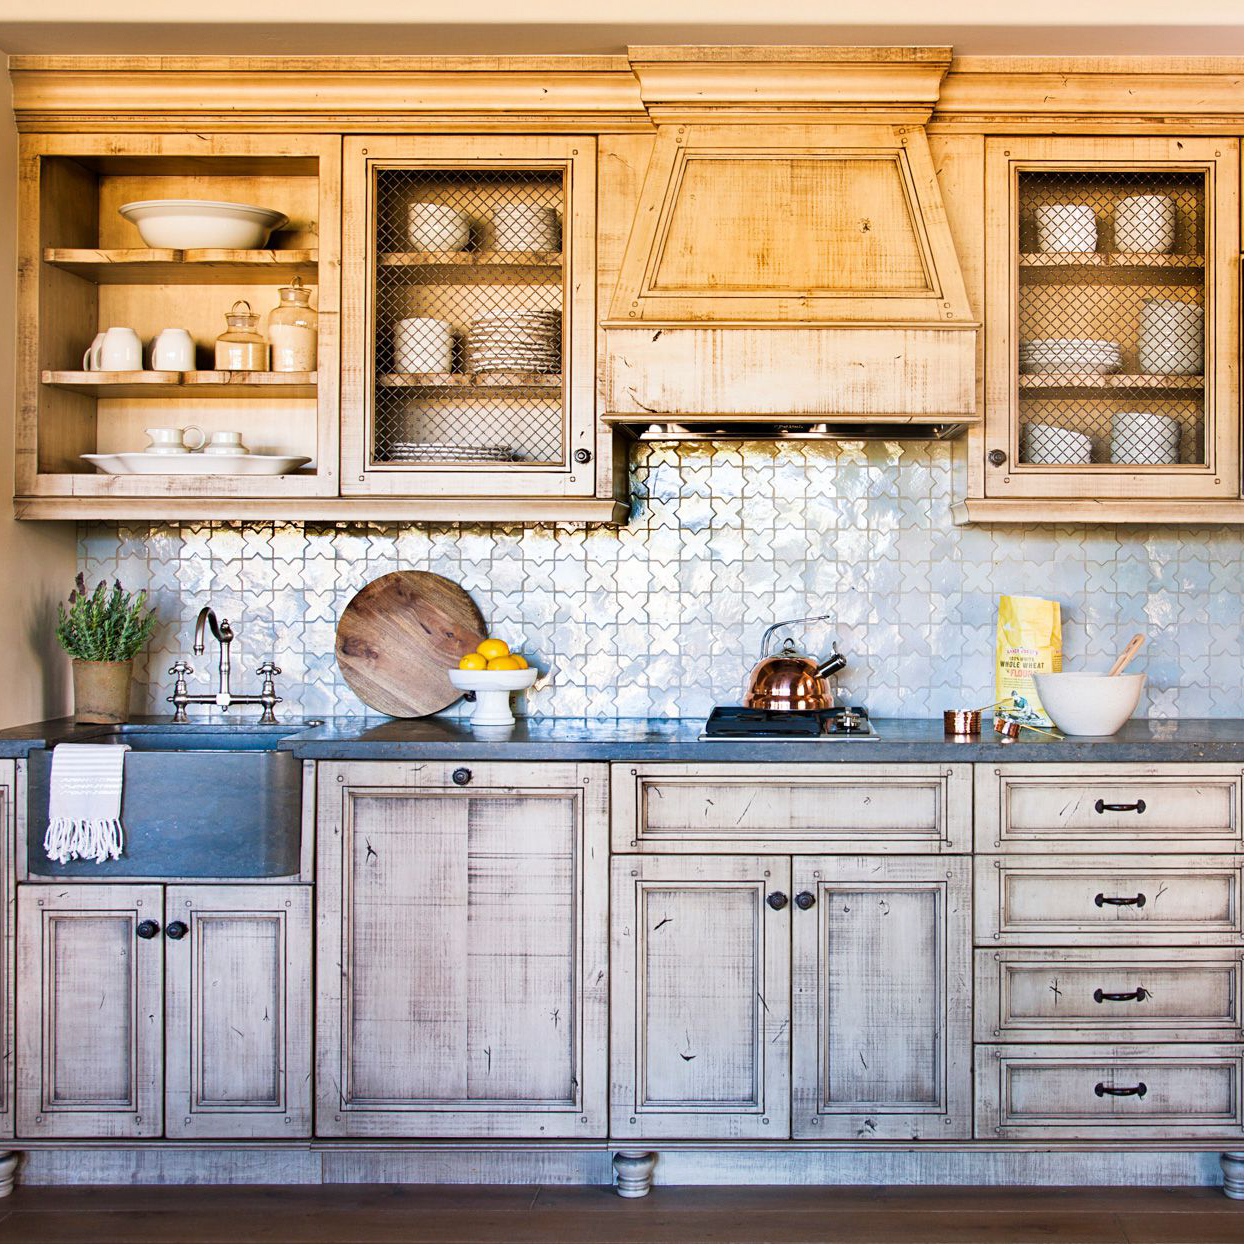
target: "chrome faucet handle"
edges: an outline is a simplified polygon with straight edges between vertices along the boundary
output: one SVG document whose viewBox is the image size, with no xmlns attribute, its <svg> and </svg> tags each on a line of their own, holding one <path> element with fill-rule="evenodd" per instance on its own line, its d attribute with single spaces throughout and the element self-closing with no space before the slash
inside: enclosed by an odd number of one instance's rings
<svg viewBox="0 0 1244 1244">
<path fill-rule="evenodd" d="M 169 675 L 179 679 L 194 673 L 193 667 L 186 660 L 178 659 L 167 671 Z"/>
<path fill-rule="evenodd" d="M 271 676 L 281 674 L 282 670 L 274 664 L 276 663 L 270 658 L 257 667 L 257 673 L 261 675 Z"/>
</svg>

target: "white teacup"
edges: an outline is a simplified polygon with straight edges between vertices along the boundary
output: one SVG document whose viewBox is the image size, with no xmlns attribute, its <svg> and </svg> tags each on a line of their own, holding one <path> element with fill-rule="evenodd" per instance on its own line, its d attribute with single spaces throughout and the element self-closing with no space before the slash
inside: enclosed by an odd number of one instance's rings
<svg viewBox="0 0 1244 1244">
<path fill-rule="evenodd" d="M 142 341 L 133 329 L 125 327 L 111 327 L 97 335 L 84 354 L 82 366 L 84 370 L 123 371 L 133 371 L 142 370 Z"/>
<path fill-rule="evenodd" d="M 166 328 L 154 339 L 152 347 L 152 369 L 182 372 L 195 370 L 195 344 L 189 332 L 183 328 Z"/>
<path fill-rule="evenodd" d="M 394 367 L 396 371 L 410 373 L 439 373 L 451 371 L 453 362 L 453 327 L 448 321 L 430 317 L 410 317 L 398 321 L 393 331 Z"/>
<path fill-rule="evenodd" d="M 196 425 L 189 425 L 184 428 L 171 427 L 145 428 L 145 433 L 151 439 L 151 443 L 144 452 L 155 454 L 184 454 L 202 449 L 206 441 L 206 434 Z M 197 432 L 197 444 L 187 444 L 186 437 Z"/>
<path fill-rule="evenodd" d="M 216 456 L 238 456 L 248 454 L 248 450 L 241 442 L 241 433 L 237 431 L 218 431 L 213 433 L 203 450 L 204 454 Z"/>
</svg>

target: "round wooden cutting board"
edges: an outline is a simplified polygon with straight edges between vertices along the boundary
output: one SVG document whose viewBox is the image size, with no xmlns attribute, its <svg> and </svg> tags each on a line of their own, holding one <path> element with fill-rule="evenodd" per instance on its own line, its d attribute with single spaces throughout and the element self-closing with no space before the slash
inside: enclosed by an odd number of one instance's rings
<svg viewBox="0 0 1244 1244">
<path fill-rule="evenodd" d="M 337 662 L 347 685 L 367 706 L 394 717 L 417 717 L 439 712 L 462 695 L 449 683 L 447 669 L 456 666 L 463 655 L 475 649 L 486 633 L 483 617 L 465 590 L 442 576 L 422 571 L 396 571 L 367 584 L 350 600 L 338 624 L 335 649 Z"/>
</svg>

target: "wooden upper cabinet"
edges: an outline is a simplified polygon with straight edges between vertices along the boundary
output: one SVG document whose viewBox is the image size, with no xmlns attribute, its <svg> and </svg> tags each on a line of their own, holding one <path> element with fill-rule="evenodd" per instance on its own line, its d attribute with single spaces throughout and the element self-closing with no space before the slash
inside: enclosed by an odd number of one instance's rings
<svg viewBox="0 0 1244 1244">
<path fill-rule="evenodd" d="M 1234 521 L 1240 521 L 1239 306 L 1240 197 L 1238 143 L 1224 138 L 1012 138 L 986 141 L 986 416 L 983 435 L 973 437 L 973 481 L 964 516 L 1056 520 L 1092 515 L 1096 519 L 1187 521 L 1213 515 L 1213 507 L 1189 511 L 1188 502 L 1235 502 Z"/>
<path fill-rule="evenodd" d="M 607 462 L 599 462 L 595 418 L 595 316 L 596 141 L 590 137 L 491 137 L 347 138 L 345 146 L 345 345 L 343 375 L 343 493 L 418 497 L 583 498 L 612 494 Z M 513 506 L 495 515 L 513 518 Z"/>
<path fill-rule="evenodd" d="M 816 125 L 660 126 L 610 314 L 611 320 L 768 320 L 789 323 L 836 321 L 923 321 L 930 324 L 971 319 L 924 130 L 921 126 Z"/>
<path fill-rule="evenodd" d="M 378 763 L 319 765 L 319 1002 L 317 1131 L 324 1135 L 575 1137 L 605 1134 L 607 965 L 607 773 L 604 766 L 497 764 Z"/>
</svg>

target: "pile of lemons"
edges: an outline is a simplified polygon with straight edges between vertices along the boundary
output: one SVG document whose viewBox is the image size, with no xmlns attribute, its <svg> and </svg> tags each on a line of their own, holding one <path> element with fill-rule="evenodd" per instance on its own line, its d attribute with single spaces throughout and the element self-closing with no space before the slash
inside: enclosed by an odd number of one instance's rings
<svg viewBox="0 0 1244 1244">
<path fill-rule="evenodd" d="M 512 653 L 505 641 L 490 637 L 480 642 L 476 650 L 463 656 L 460 661 L 458 668 L 465 670 L 514 671 L 528 668 L 528 663 L 521 654 Z"/>
</svg>

